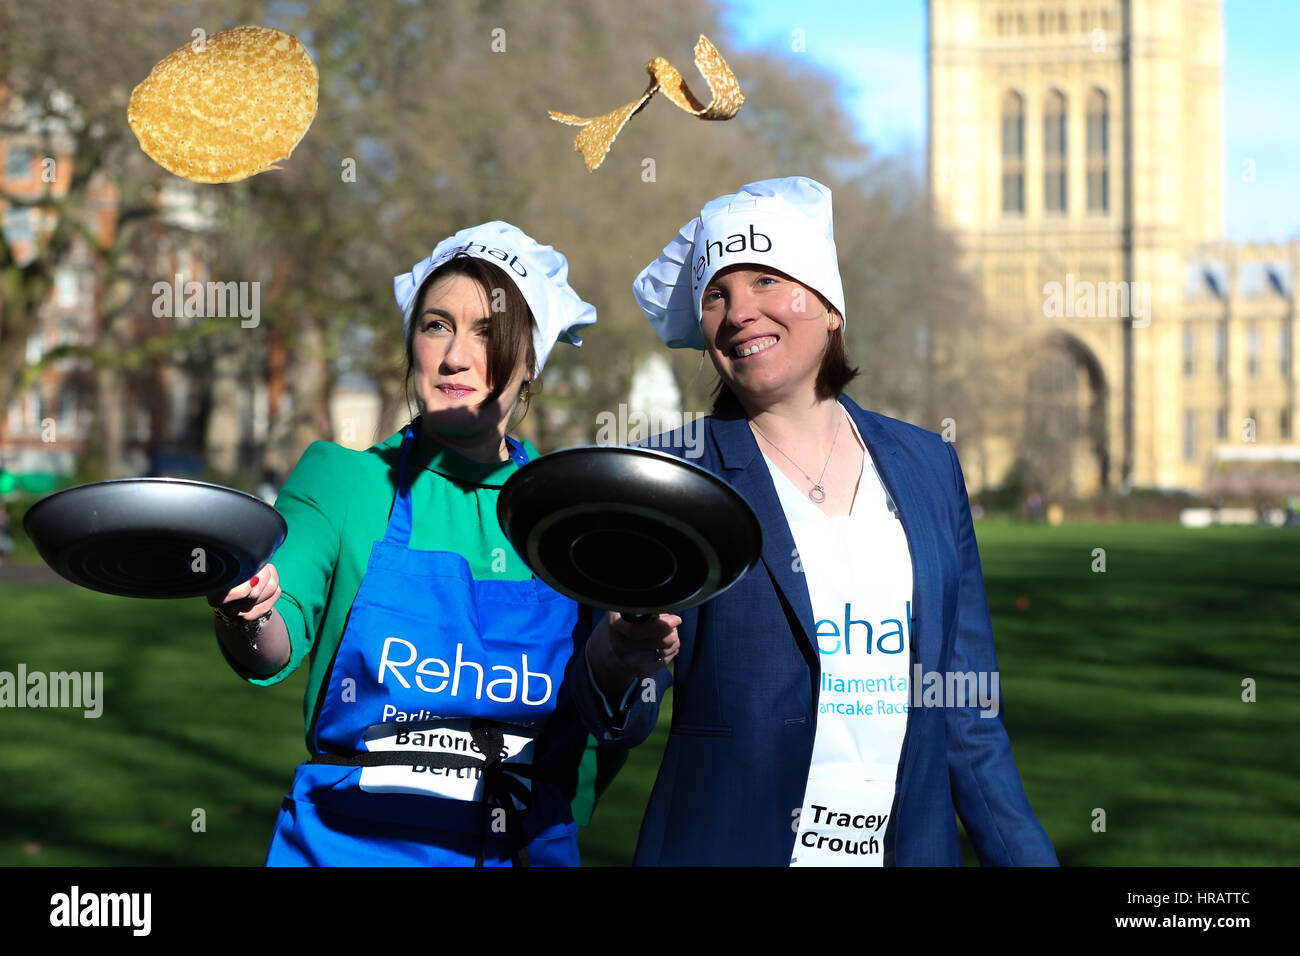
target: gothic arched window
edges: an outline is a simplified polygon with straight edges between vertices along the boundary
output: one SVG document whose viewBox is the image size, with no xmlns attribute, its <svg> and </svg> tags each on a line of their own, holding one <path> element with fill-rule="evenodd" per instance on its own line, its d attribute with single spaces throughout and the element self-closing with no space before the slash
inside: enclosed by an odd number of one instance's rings
<svg viewBox="0 0 1300 956">
<path fill-rule="evenodd" d="M 1025 209 L 1024 198 L 1024 135 L 1025 113 L 1023 97 L 1013 91 L 1008 91 L 1002 98 L 1001 115 L 1002 191 L 1002 210 L 1004 214 L 1023 214 Z"/>
<path fill-rule="evenodd" d="M 1087 102 L 1087 211 L 1104 213 L 1109 211 L 1109 187 L 1108 168 L 1109 162 L 1108 97 L 1102 90 L 1095 88 L 1089 91 Z"/>
<path fill-rule="evenodd" d="M 1044 138 L 1044 208 L 1046 212 L 1064 213 L 1068 209 L 1067 184 L 1067 129 L 1065 96 L 1059 90 L 1052 90 L 1048 95 L 1045 103 L 1043 124 Z"/>
</svg>

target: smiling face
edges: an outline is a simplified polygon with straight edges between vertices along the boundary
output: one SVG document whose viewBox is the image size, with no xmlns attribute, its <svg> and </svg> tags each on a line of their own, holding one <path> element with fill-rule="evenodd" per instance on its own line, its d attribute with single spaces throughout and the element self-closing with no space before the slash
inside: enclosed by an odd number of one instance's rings
<svg viewBox="0 0 1300 956">
<path fill-rule="evenodd" d="M 532 362 L 531 329 L 527 328 L 527 346 L 519 360 L 502 368 L 497 353 L 503 350 L 520 353 L 518 346 L 508 350 L 506 340 L 511 334 L 504 311 L 492 312 L 488 293 L 479 280 L 456 270 L 432 280 L 426 287 L 413 315 L 410 345 L 412 379 L 416 402 L 423 422 L 435 432 L 462 437 L 504 433 L 507 419 Z M 490 301 L 499 301 L 515 290 L 508 280 L 494 291 Z M 532 327 L 526 304 L 512 306 L 516 312 L 522 307 L 523 319 Z"/>
<path fill-rule="evenodd" d="M 838 327 L 842 318 L 815 292 L 785 274 L 764 266 L 738 265 L 719 271 L 705 288 L 701 303 L 701 330 L 707 349 L 722 380 L 747 407 L 807 394 L 812 399 L 831 329 Z"/>
</svg>

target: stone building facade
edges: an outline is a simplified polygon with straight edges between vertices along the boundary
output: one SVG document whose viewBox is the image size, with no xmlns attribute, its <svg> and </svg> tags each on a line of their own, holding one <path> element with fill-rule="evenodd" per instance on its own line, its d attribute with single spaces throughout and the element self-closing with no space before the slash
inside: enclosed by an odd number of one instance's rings
<svg viewBox="0 0 1300 956">
<path fill-rule="evenodd" d="M 1068 497 L 1126 485 L 1203 490 L 1216 453 L 1230 443 L 1296 444 L 1295 282 L 1300 245 L 1233 244 L 1223 240 L 1224 179 L 1221 10 L 1219 0 L 928 0 L 929 136 L 928 175 L 936 218 L 958 236 L 967 268 L 976 276 L 993 323 L 986 343 L 988 363 L 1009 399 L 992 412 L 999 425 L 961 456 L 973 488 L 1000 484 L 1019 467 L 1035 490 Z"/>
</svg>

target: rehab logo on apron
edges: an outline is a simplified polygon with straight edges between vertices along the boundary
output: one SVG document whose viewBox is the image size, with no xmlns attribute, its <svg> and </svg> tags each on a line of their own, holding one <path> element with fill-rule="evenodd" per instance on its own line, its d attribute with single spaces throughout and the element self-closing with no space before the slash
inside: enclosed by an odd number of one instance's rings
<svg viewBox="0 0 1300 956">
<path fill-rule="evenodd" d="M 473 717 L 499 724 L 502 763 L 531 764 L 534 739 L 553 710 L 571 649 L 577 604 L 536 579 L 521 581 L 474 580 L 467 559 L 454 552 L 409 549 L 412 514 L 407 459 L 415 434 L 409 426 L 402 442 L 398 490 L 384 539 L 373 544 L 369 563 L 334 660 L 314 728 L 314 746 L 320 753 L 401 752 L 413 755 L 407 762 L 362 767 L 359 785 L 366 792 L 423 794 L 458 800 L 483 800 L 484 788 L 479 764 L 485 757 L 469 723 Z M 517 464 L 527 462 L 521 445 L 507 438 Z M 459 755 L 461 760 L 418 762 L 423 755 Z"/>
</svg>

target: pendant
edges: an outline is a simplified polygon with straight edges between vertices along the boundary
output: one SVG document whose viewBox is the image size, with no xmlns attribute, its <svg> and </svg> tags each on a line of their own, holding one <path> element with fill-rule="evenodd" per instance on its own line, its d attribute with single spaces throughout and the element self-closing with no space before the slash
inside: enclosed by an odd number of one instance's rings
<svg viewBox="0 0 1300 956">
<path fill-rule="evenodd" d="M 825 501 L 826 497 L 823 485 L 818 484 L 813 487 L 808 494 L 809 498 L 816 503 L 821 503 Z"/>
</svg>

